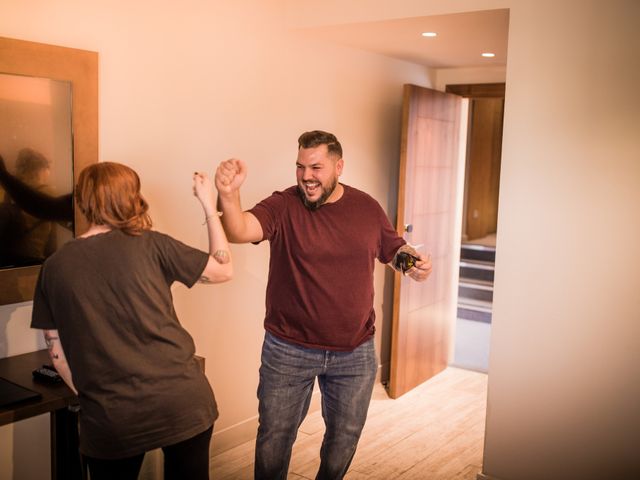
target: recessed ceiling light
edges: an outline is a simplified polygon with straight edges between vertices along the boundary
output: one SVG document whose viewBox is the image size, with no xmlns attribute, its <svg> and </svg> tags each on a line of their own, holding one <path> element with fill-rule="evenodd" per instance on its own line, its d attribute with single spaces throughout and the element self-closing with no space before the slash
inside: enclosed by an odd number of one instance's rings
<svg viewBox="0 0 640 480">
<path fill-rule="evenodd" d="M 424 37 L 436 37 L 437 35 L 437 33 L 435 32 L 423 32 L 421 35 Z"/>
<path fill-rule="evenodd" d="M 495 53 L 487 52 L 485 52 L 481 54 L 482 56 L 487 58 L 491 58 L 495 57 Z"/>
</svg>

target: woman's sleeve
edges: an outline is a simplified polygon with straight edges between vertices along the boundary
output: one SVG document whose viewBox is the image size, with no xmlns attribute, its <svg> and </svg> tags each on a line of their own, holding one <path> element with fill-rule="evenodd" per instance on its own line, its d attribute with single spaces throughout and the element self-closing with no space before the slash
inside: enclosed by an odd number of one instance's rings
<svg viewBox="0 0 640 480">
<path fill-rule="evenodd" d="M 168 284 L 178 281 L 190 288 L 198 281 L 206 265 L 209 258 L 209 254 L 196 248 L 187 245 L 182 242 L 167 235 L 156 232 L 151 233 L 155 236 L 155 242 L 164 274 Z"/>
<path fill-rule="evenodd" d="M 35 288 L 32 312 L 31 328 L 51 330 L 57 329 L 49 304 L 45 289 L 46 262 L 41 268 Z"/>
</svg>

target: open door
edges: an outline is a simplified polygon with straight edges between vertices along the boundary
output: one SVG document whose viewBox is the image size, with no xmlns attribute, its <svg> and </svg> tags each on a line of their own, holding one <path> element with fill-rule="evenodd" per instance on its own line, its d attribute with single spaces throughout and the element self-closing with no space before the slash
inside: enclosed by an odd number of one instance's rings
<svg viewBox="0 0 640 480">
<path fill-rule="evenodd" d="M 398 200 L 397 229 L 411 245 L 424 245 L 417 250 L 432 255 L 433 272 L 426 282 L 419 283 L 395 273 L 389 393 L 392 398 L 400 396 L 444 369 L 449 362 L 452 342 L 451 333 L 455 324 L 460 240 L 467 101 L 456 95 L 405 84 L 404 92 L 403 116 Z"/>
</svg>

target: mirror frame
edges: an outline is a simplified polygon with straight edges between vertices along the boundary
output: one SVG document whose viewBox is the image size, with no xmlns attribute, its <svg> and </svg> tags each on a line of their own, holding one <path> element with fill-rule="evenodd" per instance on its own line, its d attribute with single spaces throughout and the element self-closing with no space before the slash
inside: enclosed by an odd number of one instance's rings
<svg viewBox="0 0 640 480">
<path fill-rule="evenodd" d="M 73 177 L 75 186 L 79 173 L 85 166 L 98 161 L 98 53 L 94 52 L 0 37 L 0 73 L 46 78 L 71 82 L 72 92 Z M 0 270 L 0 305 L 12 304 L 32 300 L 40 266 L 32 266 L 19 268 Z M 75 221 L 74 236 L 87 229 L 87 222 L 75 206 L 74 208 Z"/>
</svg>

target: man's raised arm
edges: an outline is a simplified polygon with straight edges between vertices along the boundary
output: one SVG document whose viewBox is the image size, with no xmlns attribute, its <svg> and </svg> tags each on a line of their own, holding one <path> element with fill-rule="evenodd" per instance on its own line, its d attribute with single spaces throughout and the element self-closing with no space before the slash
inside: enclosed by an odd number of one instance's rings
<svg viewBox="0 0 640 480">
<path fill-rule="evenodd" d="M 231 243 L 247 243 L 260 241 L 263 237 L 262 227 L 256 217 L 250 213 L 242 210 L 240 198 L 240 187 L 246 178 L 247 172 L 246 164 L 242 160 L 234 159 L 222 161 L 216 170 L 215 185 L 218 191 L 218 207 L 222 214 L 221 221 L 228 239 Z"/>
</svg>

